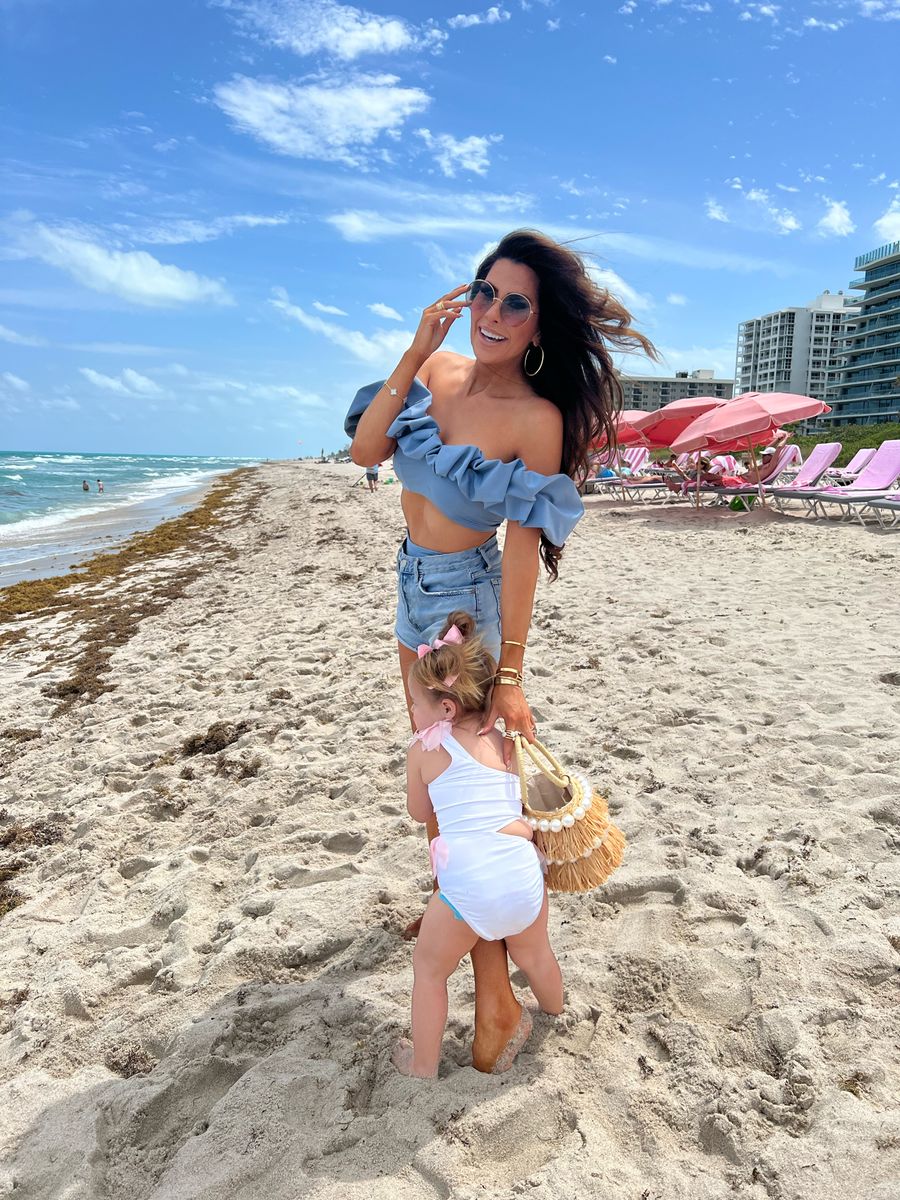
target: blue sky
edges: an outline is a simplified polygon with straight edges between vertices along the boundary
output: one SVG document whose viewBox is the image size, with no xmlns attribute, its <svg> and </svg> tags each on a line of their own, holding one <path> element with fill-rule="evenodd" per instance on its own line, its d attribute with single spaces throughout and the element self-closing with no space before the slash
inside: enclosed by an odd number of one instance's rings
<svg viewBox="0 0 900 1200">
<path fill-rule="evenodd" d="M 0 117 L 0 444 L 3 448 L 287 456 L 342 445 L 341 417 L 356 387 L 386 373 L 406 347 L 421 307 L 469 277 L 482 250 L 511 228 L 532 225 L 590 252 L 598 277 L 621 296 L 666 357 L 658 369 L 630 359 L 626 371 L 706 368 L 733 374 L 735 329 L 739 320 L 847 286 L 856 255 L 900 236 L 896 79 L 900 57 L 900 0 L 808 0 L 782 5 L 735 0 L 627 0 L 617 3 L 515 0 L 502 4 L 379 2 L 360 7 L 309 0 L 0 0 L 3 59 Z M 458 328 L 448 345 L 465 351 L 467 336 Z"/>
</svg>

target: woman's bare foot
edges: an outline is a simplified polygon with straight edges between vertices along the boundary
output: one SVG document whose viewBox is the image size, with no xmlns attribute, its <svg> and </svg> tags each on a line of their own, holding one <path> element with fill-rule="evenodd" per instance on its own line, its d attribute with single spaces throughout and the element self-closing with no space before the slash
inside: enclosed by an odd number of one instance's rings
<svg viewBox="0 0 900 1200">
<path fill-rule="evenodd" d="M 411 941 L 416 939 L 419 933 L 424 913 L 412 922 L 402 931 L 401 936 L 404 941 Z"/>
<path fill-rule="evenodd" d="M 392 1055 L 392 1062 L 398 1072 L 407 1077 L 422 1078 L 434 1078 L 438 1075 L 436 1070 L 431 1074 L 420 1074 L 413 1069 L 414 1048 L 412 1042 L 406 1038 L 400 1038 L 395 1046 Z"/>
<path fill-rule="evenodd" d="M 533 1024 L 531 1014 L 521 1005 L 513 1000 L 513 1005 L 501 1014 L 497 1011 L 490 1022 L 483 1018 L 476 1021 L 476 1029 L 472 1051 L 472 1064 L 475 1069 L 485 1073 L 499 1073 L 509 1069 L 518 1053 L 529 1037 Z"/>
</svg>

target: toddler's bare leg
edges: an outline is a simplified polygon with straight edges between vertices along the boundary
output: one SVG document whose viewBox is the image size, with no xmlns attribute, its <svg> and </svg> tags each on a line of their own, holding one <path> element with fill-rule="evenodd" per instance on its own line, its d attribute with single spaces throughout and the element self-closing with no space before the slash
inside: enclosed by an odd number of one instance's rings
<svg viewBox="0 0 900 1200">
<path fill-rule="evenodd" d="M 479 938 L 464 922 L 456 919 L 448 906 L 435 894 L 427 906 L 413 956 L 414 982 L 412 1001 L 412 1055 L 410 1059 L 407 1047 L 398 1046 L 393 1062 L 402 1073 L 425 1078 L 437 1076 L 442 1039 L 447 1017 L 447 982 L 464 955 L 468 953 Z"/>
<path fill-rule="evenodd" d="M 548 896 L 545 888 L 543 904 L 537 919 L 523 933 L 506 938 L 508 953 L 515 963 L 527 976 L 530 987 L 542 1009 L 549 1014 L 558 1015 L 563 1009 L 563 986 L 560 968 L 549 942 L 547 931 L 548 907 Z"/>
</svg>

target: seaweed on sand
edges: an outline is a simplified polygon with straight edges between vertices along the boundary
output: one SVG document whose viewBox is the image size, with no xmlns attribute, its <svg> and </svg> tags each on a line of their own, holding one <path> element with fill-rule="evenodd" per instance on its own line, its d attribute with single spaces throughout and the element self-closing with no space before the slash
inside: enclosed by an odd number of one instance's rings
<svg viewBox="0 0 900 1200">
<path fill-rule="evenodd" d="M 90 702 L 116 686 L 109 678 L 111 655 L 134 636 L 142 620 L 159 613 L 185 594 L 187 588 L 202 572 L 209 556 L 234 557 L 236 552 L 216 537 L 218 531 L 250 516 L 262 492 L 262 485 L 246 486 L 253 468 L 242 468 L 218 479 L 197 507 L 144 533 L 135 535 L 113 552 L 99 554 L 75 571 L 49 579 L 20 582 L 0 591 L 0 625 L 28 618 L 61 614 L 84 625 L 73 655 L 51 655 L 39 671 L 47 672 L 65 661 L 69 668 L 68 676 L 46 687 L 45 694 L 60 701 L 52 716 L 63 714 L 79 700 Z M 0 634 L 0 648 L 20 640 L 21 627 Z"/>
</svg>

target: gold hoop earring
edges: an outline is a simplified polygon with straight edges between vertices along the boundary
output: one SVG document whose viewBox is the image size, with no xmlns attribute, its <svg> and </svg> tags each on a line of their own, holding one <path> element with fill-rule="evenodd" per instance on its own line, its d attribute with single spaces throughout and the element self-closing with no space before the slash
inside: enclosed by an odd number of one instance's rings
<svg viewBox="0 0 900 1200">
<path fill-rule="evenodd" d="M 523 361 L 523 370 L 527 377 L 533 377 L 537 375 L 543 367 L 545 359 L 545 354 L 541 345 L 536 346 L 529 345 L 528 349 L 525 354 Z M 539 364 L 535 370 L 530 371 L 527 365 L 528 357 L 532 349 L 536 349 L 540 350 L 541 359 Z"/>
</svg>

